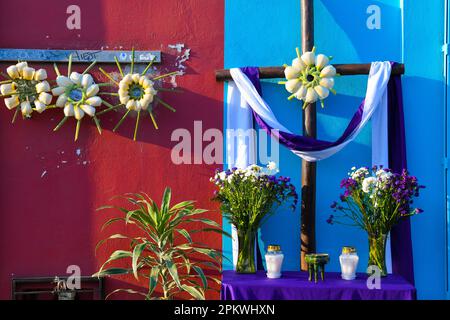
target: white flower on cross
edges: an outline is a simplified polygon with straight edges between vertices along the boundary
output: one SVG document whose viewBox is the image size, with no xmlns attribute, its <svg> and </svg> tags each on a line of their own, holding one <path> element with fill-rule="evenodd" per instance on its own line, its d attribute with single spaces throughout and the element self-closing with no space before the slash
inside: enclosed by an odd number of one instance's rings
<svg viewBox="0 0 450 320">
<path fill-rule="evenodd" d="M 335 94 L 336 93 L 333 89 L 334 85 L 334 78 L 336 75 L 336 70 L 329 62 L 331 58 L 321 54 L 315 55 L 315 48 L 311 51 L 306 52 L 301 55 L 299 50 L 297 47 L 297 58 L 293 59 L 291 67 L 286 65 L 284 71 L 287 81 L 278 82 L 284 84 L 287 91 L 293 95 L 288 97 L 289 101 L 294 98 L 304 101 L 303 108 L 304 109 L 310 104 L 320 100 L 322 108 L 324 107 L 323 100 L 328 97 L 330 91 Z"/>
</svg>

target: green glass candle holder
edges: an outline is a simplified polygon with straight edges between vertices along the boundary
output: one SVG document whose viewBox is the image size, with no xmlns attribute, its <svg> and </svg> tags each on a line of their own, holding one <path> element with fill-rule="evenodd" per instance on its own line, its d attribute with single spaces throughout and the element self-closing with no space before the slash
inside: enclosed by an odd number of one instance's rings
<svg viewBox="0 0 450 320">
<path fill-rule="evenodd" d="M 318 274 L 320 271 L 321 279 L 323 282 L 324 280 L 325 266 L 329 261 L 329 255 L 327 254 L 319 253 L 321 254 L 314 253 L 316 254 L 306 254 L 305 259 L 306 262 L 308 266 L 309 277 L 308 280 L 312 282 L 312 278 L 314 275 L 314 282 L 317 283 L 318 279 Z"/>
</svg>

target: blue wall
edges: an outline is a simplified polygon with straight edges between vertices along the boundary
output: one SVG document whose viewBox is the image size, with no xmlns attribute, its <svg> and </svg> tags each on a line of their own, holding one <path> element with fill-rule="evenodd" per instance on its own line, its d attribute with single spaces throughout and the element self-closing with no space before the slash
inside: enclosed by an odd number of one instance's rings
<svg viewBox="0 0 450 320">
<path fill-rule="evenodd" d="M 405 1 L 404 12 L 404 61 L 407 67 L 404 82 L 405 119 L 406 123 L 408 162 L 410 171 L 417 175 L 427 187 L 421 197 L 419 203 L 426 211 L 423 215 L 415 217 L 412 222 L 412 228 L 416 283 L 420 298 L 428 298 L 437 299 L 445 297 L 445 276 L 446 272 L 445 253 L 445 216 L 444 171 L 442 163 L 444 152 L 444 92 L 443 59 L 441 48 L 443 42 L 444 20 L 444 0 L 437 1 Z"/>
<path fill-rule="evenodd" d="M 420 298 L 445 298 L 445 227 L 444 186 L 442 161 L 444 131 L 442 57 L 440 50 L 444 17 L 443 1 L 408 1 L 404 8 L 400 0 L 371 1 L 367 0 L 315 0 L 315 41 L 318 52 L 334 56 L 333 63 L 366 62 L 377 60 L 405 61 L 407 73 L 404 78 L 405 111 L 409 162 L 410 171 L 418 176 L 427 187 L 418 203 L 427 211 L 422 215 L 413 219 L 413 239 L 416 280 Z M 295 56 L 295 47 L 300 45 L 300 1 L 254 0 L 225 0 L 225 68 L 253 65 L 264 66 L 288 64 Z M 328 270 L 339 271 L 338 256 L 343 245 L 356 245 L 361 259 L 359 271 L 364 271 L 367 258 L 367 240 L 363 231 L 347 227 L 327 224 L 326 220 L 330 213 L 329 204 L 340 195 L 339 183 L 352 166 L 371 165 L 371 133 L 369 125 L 353 143 L 331 158 L 318 163 L 317 186 L 317 251 L 330 253 L 332 259 Z M 318 136 L 323 139 L 334 140 L 339 137 L 364 95 L 367 77 L 363 76 L 337 78 L 336 88 L 338 95 L 326 99 L 326 109 L 318 110 Z M 280 209 L 261 230 L 261 243 L 278 242 L 286 254 L 285 270 L 299 270 L 299 255 L 300 213 Z M 273 81 L 265 81 L 263 85 L 263 95 L 281 122 L 292 131 L 300 133 L 302 120 L 300 103 L 286 100 L 288 93 Z M 290 176 L 300 191 L 301 160 L 282 146 L 280 152 L 280 174 Z M 381 30 L 370 30 L 366 27 L 367 7 L 374 4 L 381 8 Z M 223 245 L 225 253 L 230 254 L 232 242 L 224 237 Z M 427 148 L 427 156 L 420 152 L 421 148 Z M 225 228 L 229 230 L 229 225 L 224 221 Z"/>
</svg>

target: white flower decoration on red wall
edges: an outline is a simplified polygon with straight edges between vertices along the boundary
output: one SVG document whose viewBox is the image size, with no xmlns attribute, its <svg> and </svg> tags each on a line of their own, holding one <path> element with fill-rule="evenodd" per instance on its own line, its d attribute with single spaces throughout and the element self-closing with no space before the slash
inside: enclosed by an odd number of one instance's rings
<svg viewBox="0 0 450 320">
<path fill-rule="evenodd" d="M 17 108 L 12 121 L 14 122 L 19 111 L 21 112 L 24 118 L 29 118 L 34 110 L 41 113 L 49 107 L 52 97 L 48 92 L 50 91 L 50 84 L 46 81 L 47 77 L 47 73 L 45 69 L 36 70 L 33 68 L 29 67 L 27 62 L 20 62 L 15 65 L 12 65 L 7 68 L 6 80 L 1 82 L 0 91 L 4 100 L 6 107 L 11 110 Z"/>
</svg>

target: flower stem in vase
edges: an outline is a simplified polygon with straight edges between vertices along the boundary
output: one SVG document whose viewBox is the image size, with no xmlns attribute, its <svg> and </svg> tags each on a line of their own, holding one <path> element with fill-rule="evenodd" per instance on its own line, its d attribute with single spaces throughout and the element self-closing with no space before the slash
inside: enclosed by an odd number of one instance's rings
<svg viewBox="0 0 450 320">
<path fill-rule="evenodd" d="M 382 276 L 387 276 L 386 261 L 386 252 L 387 234 L 368 234 L 369 244 L 369 257 L 368 266 L 377 266 L 380 271 Z"/>
<path fill-rule="evenodd" d="M 238 230 L 238 257 L 236 267 L 236 273 L 256 273 L 255 254 L 255 250 L 256 230 L 251 229 L 245 230 Z"/>
</svg>

